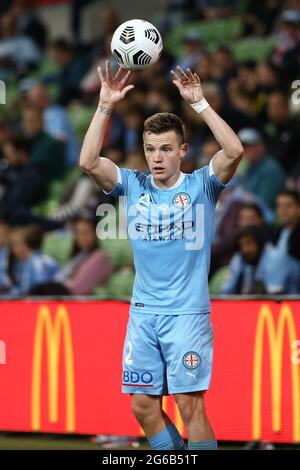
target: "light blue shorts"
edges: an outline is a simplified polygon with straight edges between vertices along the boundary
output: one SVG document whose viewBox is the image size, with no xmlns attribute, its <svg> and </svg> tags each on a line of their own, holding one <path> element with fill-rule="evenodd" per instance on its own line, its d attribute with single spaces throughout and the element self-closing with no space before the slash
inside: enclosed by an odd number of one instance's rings
<svg viewBox="0 0 300 470">
<path fill-rule="evenodd" d="M 123 360 L 122 393 L 135 393 L 155 395 L 163 395 L 208 390 L 212 371 L 213 347 L 213 332 L 210 319 L 210 314 L 182 315 L 153 315 L 131 313 L 128 324 L 124 347 Z"/>
</svg>

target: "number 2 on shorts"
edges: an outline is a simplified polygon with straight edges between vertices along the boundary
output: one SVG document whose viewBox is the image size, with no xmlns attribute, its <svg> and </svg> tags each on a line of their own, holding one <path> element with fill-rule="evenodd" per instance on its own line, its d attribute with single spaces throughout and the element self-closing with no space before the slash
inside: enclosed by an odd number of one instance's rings
<svg viewBox="0 0 300 470">
<path fill-rule="evenodd" d="M 132 364 L 133 361 L 131 357 L 132 355 L 132 342 L 130 341 L 128 341 L 126 345 L 128 349 L 128 352 L 126 356 L 125 357 L 125 364 L 129 365 L 133 365 Z"/>
</svg>

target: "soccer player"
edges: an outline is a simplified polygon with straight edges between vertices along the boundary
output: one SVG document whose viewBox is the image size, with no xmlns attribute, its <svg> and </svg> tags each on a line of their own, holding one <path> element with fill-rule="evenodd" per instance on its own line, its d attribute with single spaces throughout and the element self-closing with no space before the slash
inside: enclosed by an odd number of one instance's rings
<svg viewBox="0 0 300 470">
<path fill-rule="evenodd" d="M 234 175 L 243 154 L 243 148 L 236 134 L 210 106 L 204 98 L 199 77 L 189 69 L 185 71 L 181 68 L 171 72 L 174 84 L 184 99 L 209 127 L 222 149 L 214 155 L 208 166 L 189 174 L 180 173 L 180 164 L 188 149 L 185 139 L 183 123 L 179 117 L 170 113 L 159 113 L 148 118 L 144 123 L 143 142 L 145 155 L 151 174 L 147 175 L 137 171 L 118 168 L 112 161 L 99 156 L 110 115 L 114 107 L 135 86 L 127 84 L 132 72 L 124 73 L 121 67 L 113 78 L 107 61 L 105 74 L 98 68 L 101 87 L 99 104 L 85 137 L 80 157 L 80 166 L 106 192 L 117 198 L 122 195 L 126 212 L 129 238 L 133 248 L 136 273 L 123 356 L 123 393 L 131 393 L 133 413 L 143 429 L 152 448 L 159 450 L 179 450 L 184 448 L 182 437 L 162 408 L 162 395 L 173 394 L 187 432 L 189 449 L 217 449 L 217 442 L 205 411 L 204 395 L 209 386 L 212 366 L 212 346 L 213 336 L 210 318 L 210 302 L 208 288 L 208 275 L 215 204 L 222 190 Z"/>
</svg>

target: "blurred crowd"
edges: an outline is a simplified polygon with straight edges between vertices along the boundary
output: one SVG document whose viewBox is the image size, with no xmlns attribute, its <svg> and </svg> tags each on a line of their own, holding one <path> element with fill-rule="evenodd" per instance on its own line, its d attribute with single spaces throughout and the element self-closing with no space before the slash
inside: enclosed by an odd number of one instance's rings
<svg viewBox="0 0 300 470">
<path fill-rule="evenodd" d="M 173 37 L 179 27 L 186 25 L 178 51 L 166 46 L 158 63 L 146 71 L 135 73 L 132 80 L 136 88 L 115 108 L 105 137 L 103 155 L 121 166 L 148 172 L 142 145 L 143 121 L 150 115 L 160 111 L 174 112 L 184 119 L 190 151 L 182 162 L 182 171 L 188 173 L 205 166 L 220 146 L 195 112 L 182 101 L 171 80 L 170 71 L 176 64 L 193 69 L 201 77 L 205 98 L 238 134 L 244 146 L 245 156 L 236 176 L 223 192 L 217 206 L 210 276 L 210 285 L 212 294 L 300 294 L 300 100 L 297 84 L 300 79 L 300 3 L 296 0 L 268 0 L 264 2 L 253 0 L 212 1 L 198 0 L 168 0 L 155 19 L 147 18 L 158 26 L 164 39 Z M 125 269 L 124 277 L 132 283 L 132 261 L 117 262 L 108 243 L 101 244 L 96 234 L 96 209 L 100 204 L 116 202 L 100 191 L 78 168 L 77 162 L 84 133 L 95 110 L 100 88 L 96 67 L 110 58 L 113 71 L 118 69 L 110 54 L 110 38 L 118 25 L 128 18 L 104 2 L 99 2 L 99 28 L 94 40 L 89 42 L 82 40 L 81 16 L 89 0 L 71 2 L 70 11 L 73 39 L 60 37 L 50 40 L 49 25 L 43 22 L 26 0 L 1 1 L 0 10 L 0 79 L 6 81 L 7 101 L 0 109 L 0 294 L 13 296 L 36 295 L 87 295 L 100 292 L 105 296 L 115 274 Z M 239 36 L 232 41 L 209 43 L 200 25 L 220 25 L 235 19 L 240 25 Z M 235 46 L 249 39 L 249 47 L 257 41 L 266 42 L 272 39 L 272 47 L 263 57 L 242 59 L 235 53 Z M 59 258 L 60 244 L 65 236 L 70 242 L 64 256 Z M 120 294 L 130 294 L 130 284 Z"/>
</svg>

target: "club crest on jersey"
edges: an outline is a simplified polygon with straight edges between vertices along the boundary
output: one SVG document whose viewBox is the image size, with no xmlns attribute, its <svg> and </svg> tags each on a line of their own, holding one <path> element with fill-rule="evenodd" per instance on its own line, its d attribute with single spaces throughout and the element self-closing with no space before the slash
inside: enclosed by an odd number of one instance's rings
<svg viewBox="0 0 300 470">
<path fill-rule="evenodd" d="M 186 368 L 191 370 L 194 369 L 198 368 L 200 364 L 200 358 L 199 354 L 193 351 L 191 351 L 184 354 L 183 359 L 183 364 Z"/>
<path fill-rule="evenodd" d="M 183 208 L 189 206 L 191 202 L 191 198 L 190 197 L 187 193 L 182 192 L 180 193 L 175 194 L 172 200 L 173 205 L 177 208 Z"/>
</svg>

